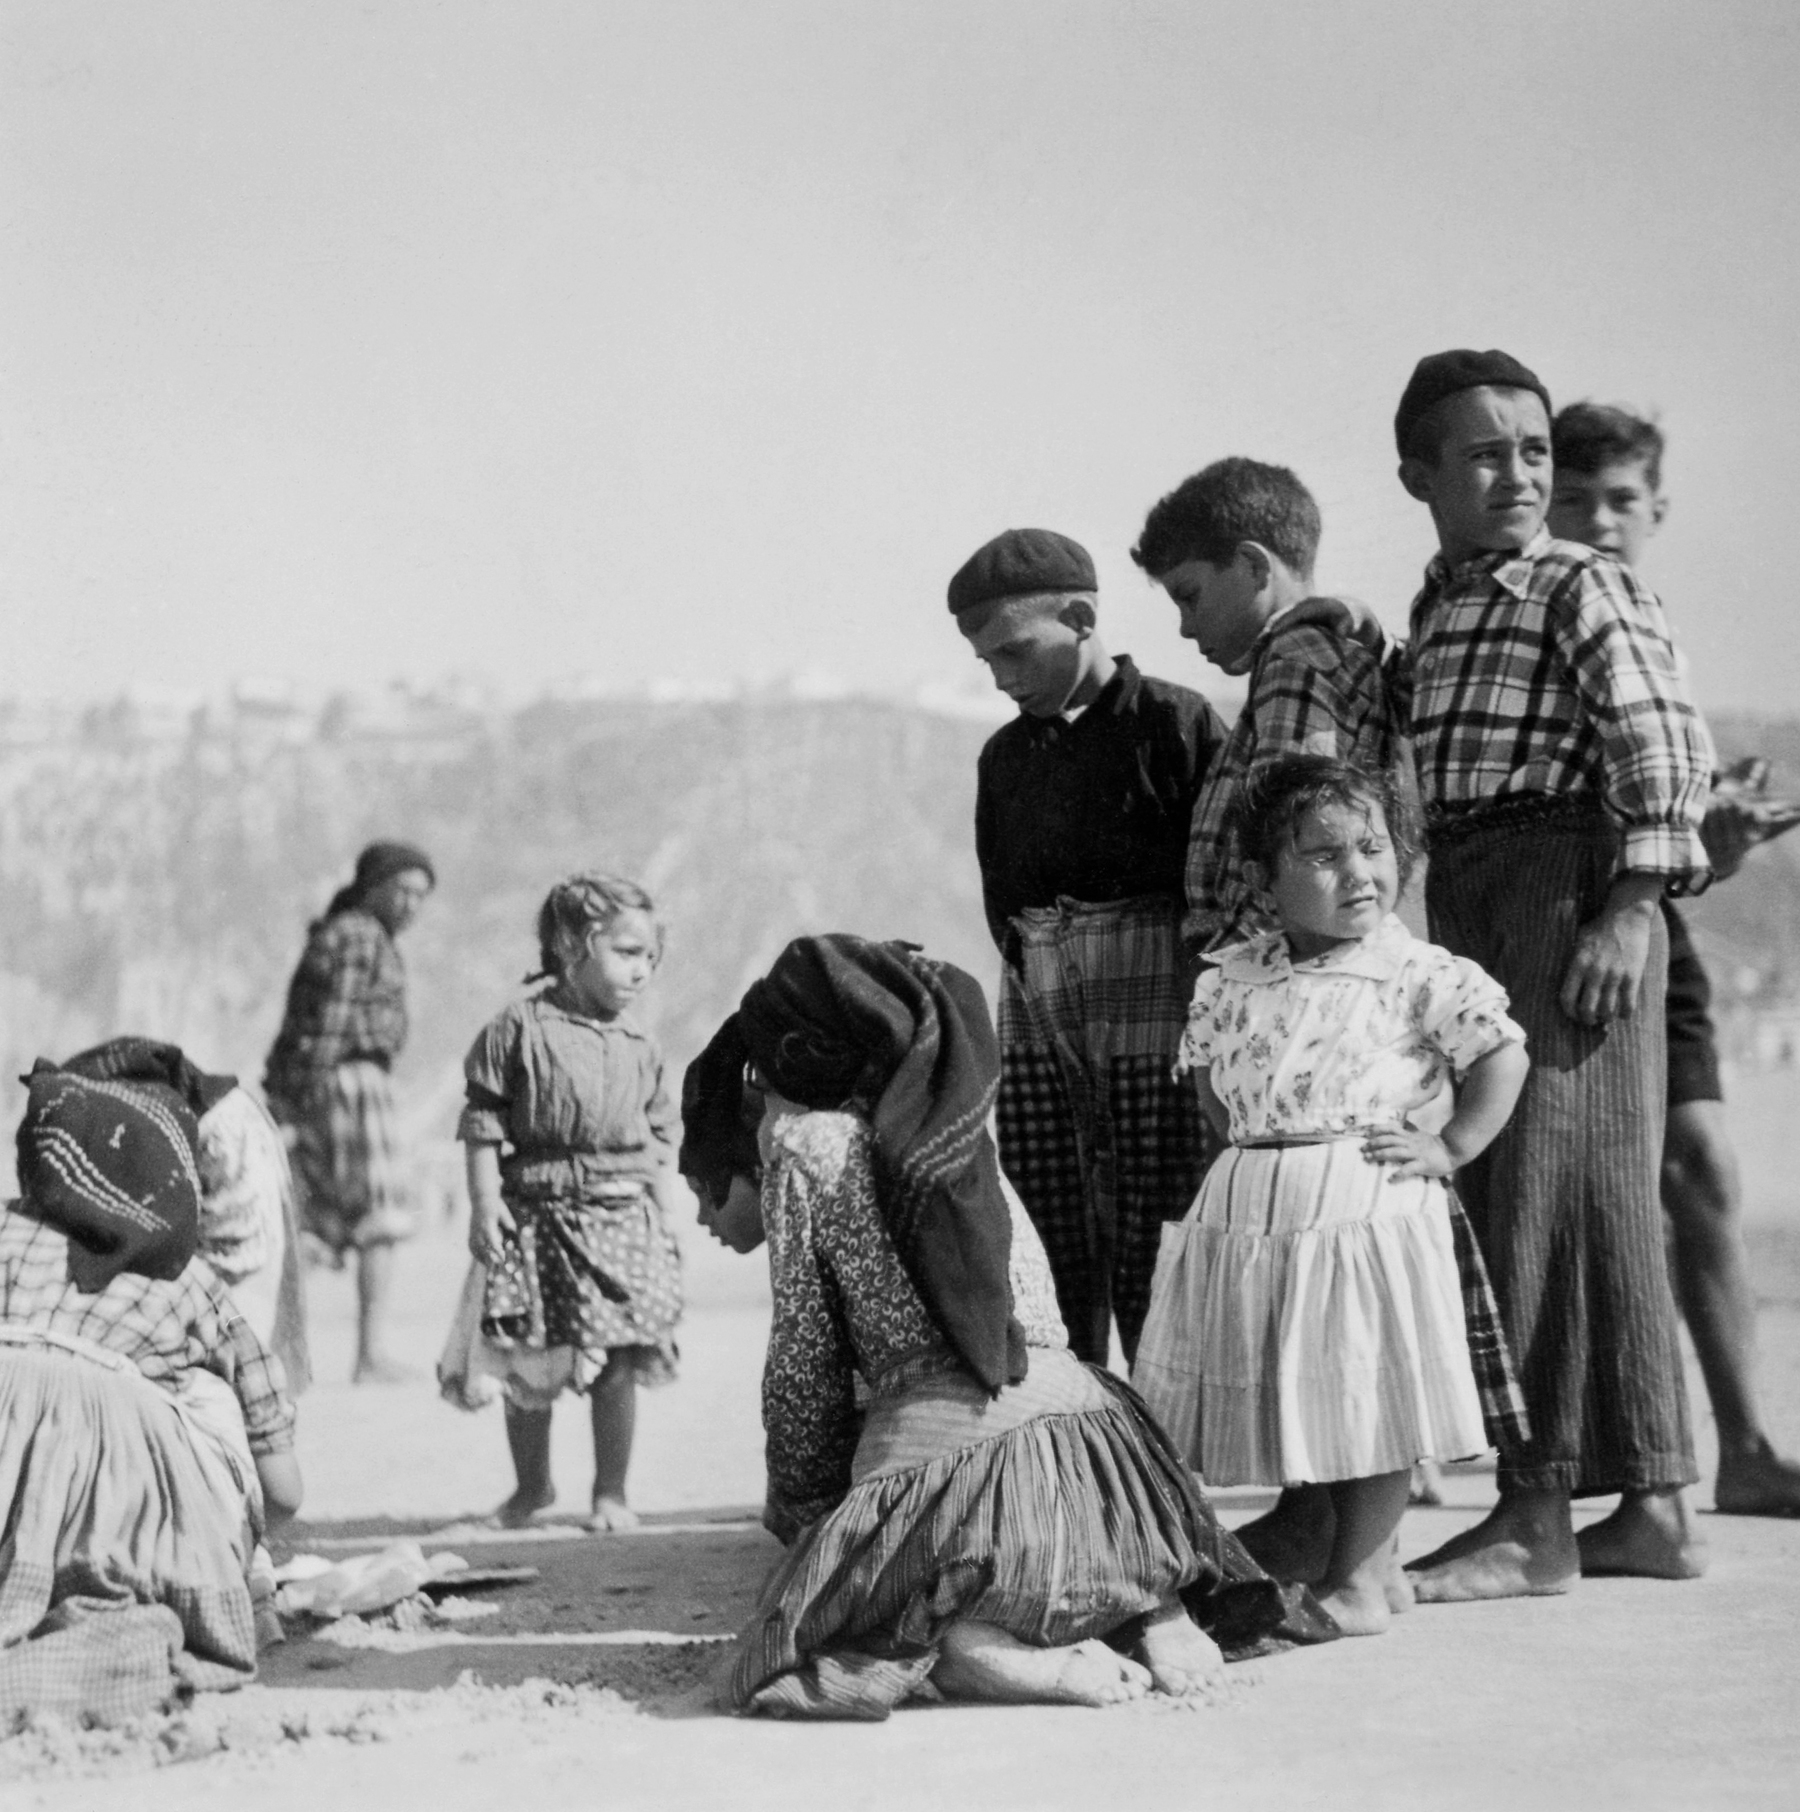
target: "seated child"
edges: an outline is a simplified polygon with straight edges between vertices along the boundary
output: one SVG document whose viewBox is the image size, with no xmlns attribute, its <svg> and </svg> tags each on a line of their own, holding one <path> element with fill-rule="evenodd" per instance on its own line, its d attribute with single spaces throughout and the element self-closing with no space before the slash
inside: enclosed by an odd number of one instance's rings
<svg viewBox="0 0 1800 1812">
<path fill-rule="evenodd" d="M 293 1453 L 294 1409 L 284 1394 L 281 1366 L 247 1326 L 209 1266 L 195 1254 L 200 1208 L 193 1115 L 173 1089 L 88 1079 L 39 1062 L 18 1139 L 21 1198 L 0 1212 L 0 1521 L 8 1531 L 0 1603 L 0 1676 L 24 1706 L 65 1704 L 70 1677 L 92 1681 L 115 1712 L 126 1683 L 104 1653 L 110 1629 L 129 1647 L 130 1622 L 97 1619 L 101 1650 L 58 1655 L 59 1605 L 77 1598 L 85 1611 L 167 1607 L 181 1675 L 191 1686 L 233 1686 L 255 1674 L 256 1637 L 249 1573 L 255 1540 L 299 1508 L 301 1479 Z M 168 1653 L 157 1664 L 145 1657 L 144 1690 L 167 1684 Z"/>
<path fill-rule="evenodd" d="M 1223 951 L 1197 984 L 1182 1052 L 1205 1110 L 1232 1145 L 1208 1173 L 1189 1217 L 1165 1231 L 1152 1304 L 1132 1379 L 1152 1412 L 1211 1486 L 1311 1483 L 1329 1487 L 1334 1529 L 1319 1598 L 1346 1634 L 1376 1635 L 1411 1601 L 1394 1545 L 1414 1463 L 1479 1452 L 1487 1442 L 1468 1347 L 1444 1180 L 1481 1151 L 1506 1122 L 1529 1066 L 1503 991 L 1475 965 L 1414 938 L 1392 912 L 1415 852 L 1409 819 L 1390 780 L 1323 756 L 1293 755 L 1261 768 L 1240 791 L 1233 815 L 1247 879 L 1279 928 Z M 1409 1117 L 1438 1096 L 1454 1077 L 1457 1106 L 1439 1135 L 1414 1129 Z"/>
<path fill-rule="evenodd" d="M 1000 1159 L 1042 1237 L 1074 1351 L 1091 1363 L 1106 1364 L 1113 1320 L 1128 1359 L 1143 1321 L 1162 1223 L 1183 1213 L 1210 1155 L 1193 1095 L 1172 1080 L 1190 974 L 1179 938 L 1183 862 L 1195 799 L 1223 741 L 1223 725 L 1198 693 L 1139 673 L 1128 656 L 1111 657 L 1098 636 L 1095 568 L 1085 549 L 1050 530 L 1010 530 L 978 549 L 950 581 L 949 603 L 959 629 L 1021 714 L 991 737 L 979 759 L 976 840 L 989 926 L 1003 957 L 999 1015 L 1002 1067 L 997 1115 Z"/>
</svg>

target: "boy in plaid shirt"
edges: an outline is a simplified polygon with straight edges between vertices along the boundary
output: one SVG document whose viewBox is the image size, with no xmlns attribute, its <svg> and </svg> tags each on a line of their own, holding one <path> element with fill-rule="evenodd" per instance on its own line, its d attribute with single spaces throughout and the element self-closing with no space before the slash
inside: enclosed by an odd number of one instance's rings
<svg viewBox="0 0 1800 1812">
<path fill-rule="evenodd" d="M 950 581 L 948 599 L 959 629 L 1021 713 L 992 737 L 979 758 L 976 835 L 988 921 L 1003 958 L 998 1028 L 1003 1057 L 996 1121 L 1001 1162 L 1043 1239 L 1073 1351 L 1091 1363 L 1106 1364 L 1114 1319 L 1126 1358 L 1132 1357 L 1146 1312 L 1162 1226 L 1190 1207 L 1210 1153 L 1195 1093 L 1172 1078 L 1192 976 L 1179 939 L 1183 863 L 1194 801 L 1223 741 L 1223 724 L 1200 694 L 1139 673 L 1128 656 L 1110 657 L 1097 636 L 1094 564 L 1079 544 L 1047 530 L 1012 530 L 981 547 Z"/>
<path fill-rule="evenodd" d="M 1229 823 L 1232 801 L 1250 774 L 1290 754 L 1319 754 L 1404 779 L 1405 722 L 1383 679 L 1380 654 L 1351 632 L 1362 610 L 1313 592 L 1313 572 L 1322 526 L 1317 503 L 1303 483 L 1287 468 L 1236 457 L 1219 460 L 1188 479 L 1152 507 L 1132 557 L 1178 606 L 1182 634 L 1217 668 L 1249 679 L 1247 700 L 1200 792 L 1187 845 L 1185 938 L 1193 952 L 1214 951 L 1272 926 L 1242 878 Z M 1523 1440 L 1529 1426 L 1479 1245 L 1453 1191 L 1450 1206 L 1468 1325 L 1470 1355 L 1491 1440 Z M 1332 1542 L 1332 1503 L 1322 1486 L 1285 1488 L 1274 1510 L 1237 1531 L 1262 1564 L 1278 1577 L 1315 1583 L 1322 1575 Z"/>
<path fill-rule="evenodd" d="M 1502 1447 L 1497 1509 L 1412 1569 L 1419 1597 L 1439 1601 L 1565 1591 L 1582 1571 L 1693 1578 L 1705 1565 L 1683 1490 L 1696 1476 L 1657 1196 L 1664 1093 L 1663 1013 L 1667 950 L 1660 900 L 1704 885 L 1709 872 L 1699 830 L 1713 760 L 1708 736 L 1680 678 L 1659 604 L 1615 558 L 1549 537 L 1544 527 L 1552 476 L 1549 396 L 1539 379 L 1507 353 L 1458 350 L 1420 361 L 1394 422 L 1404 488 L 1431 509 L 1440 544 L 1412 610 L 1411 735 L 1430 836 L 1427 902 L 1433 939 L 1480 963 L 1503 984 L 1529 1037 L 1533 1072 L 1509 1127 L 1458 1180 L 1492 1268 L 1512 1348 L 1521 1358 L 1532 1437 Z M 1575 1539 L 1570 1498 L 1617 1492 L 1620 1508 Z"/>
</svg>

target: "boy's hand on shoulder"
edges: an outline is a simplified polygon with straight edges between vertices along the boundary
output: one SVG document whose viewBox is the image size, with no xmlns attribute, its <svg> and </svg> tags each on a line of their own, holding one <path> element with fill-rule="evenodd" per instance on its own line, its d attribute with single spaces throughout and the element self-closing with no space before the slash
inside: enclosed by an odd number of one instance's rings
<svg viewBox="0 0 1800 1812">
<path fill-rule="evenodd" d="M 1437 1135 L 1408 1127 L 1374 1132 L 1367 1137 L 1362 1147 L 1365 1158 L 1377 1164 L 1392 1166 L 1392 1181 L 1418 1177 L 1449 1177 L 1457 1166 L 1444 1140 Z"/>
<path fill-rule="evenodd" d="M 1574 951 L 1559 998 L 1563 1013 L 1578 1023 L 1596 1027 L 1636 1012 L 1649 953 L 1651 932 L 1663 890 L 1662 877 L 1628 874 L 1618 877 L 1603 911 L 1579 930 Z"/>
<path fill-rule="evenodd" d="M 1315 625 L 1360 643 L 1379 655 L 1385 648 L 1388 639 L 1385 629 L 1371 608 L 1358 600 L 1328 596 L 1315 596 L 1302 600 L 1287 613 L 1284 623 Z"/>
</svg>

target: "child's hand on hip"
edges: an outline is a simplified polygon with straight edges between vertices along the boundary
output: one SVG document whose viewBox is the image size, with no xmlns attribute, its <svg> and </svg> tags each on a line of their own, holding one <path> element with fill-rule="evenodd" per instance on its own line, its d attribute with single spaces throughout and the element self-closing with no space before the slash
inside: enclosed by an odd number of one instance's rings
<svg viewBox="0 0 1800 1812">
<path fill-rule="evenodd" d="M 1437 1135 L 1408 1127 L 1372 1132 L 1364 1141 L 1362 1152 L 1370 1162 L 1392 1166 L 1391 1181 L 1418 1177 L 1448 1177 L 1457 1167 L 1445 1142 Z"/>
</svg>

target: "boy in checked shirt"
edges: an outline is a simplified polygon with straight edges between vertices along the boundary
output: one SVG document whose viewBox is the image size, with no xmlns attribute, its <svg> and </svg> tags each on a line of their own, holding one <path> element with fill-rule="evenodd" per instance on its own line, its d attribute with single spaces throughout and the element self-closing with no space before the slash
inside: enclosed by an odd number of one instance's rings
<svg viewBox="0 0 1800 1812">
<path fill-rule="evenodd" d="M 1254 772 L 1287 756 L 1309 752 L 1351 762 L 1409 785 L 1404 708 L 1388 694 L 1379 653 L 1358 637 L 1363 608 L 1313 591 L 1313 574 L 1322 525 L 1316 499 L 1292 470 L 1242 457 L 1214 461 L 1152 507 L 1132 557 L 1178 607 L 1182 635 L 1223 673 L 1248 676 L 1247 700 L 1201 790 L 1188 841 L 1184 931 L 1190 950 L 1204 955 L 1270 927 L 1243 877 L 1228 825 L 1237 791 Z M 1452 1191 L 1449 1206 L 1463 1293 L 1470 1356 L 1491 1441 L 1501 1445 L 1525 1439 L 1529 1424 L 1474 1231 Z M 1274 1509 L 1236 1531 L 1262 1565 L 1279 1579 L 1315 1583 L 1324 1575 L 1334 1535 L 1331 1497 L 1322 1485 L 1294 1485 L 1284 1489 Z"/>
<path fill-rule="evenodd" d="M 1402 485 L 1431 511 L 1440 545 L 1411 611 L 1411 735 L 1429 831 L 1427 902 L 1432 937 L 1499 979 L 1529 1037 L 1532 1073 L 1508 1128 L 1457 1180 L 1493 1273 L 1511 1347 L 1521 1360 L 1531 1438 L 1501 1448 L 1498 1505 L 1483 1521 L 1412 1567 L 1418 1597 L 1435 1602 L 1565 1591 L 1582 1572 L 1694 1578 L 1705 1564 L 1683 1489 L 1697 1477 L 1657 1200 L 1664 1098 L 1665 895 L 1698 890 L 1710 876 L 1699 832 L 1712 766 L 1710 740 L 1680 677 L 1659 604 L 1616 558 L 1550 537 L 1544 526 L 1552 479 L 1549 394 L 1534 374 L 1504 352 L 1453 351 L 1420 360 L 1394 421 Z M 1575 1538 L 1572 1496 L 1621 1493 L 1619 1508 Z"/>
</svg>

